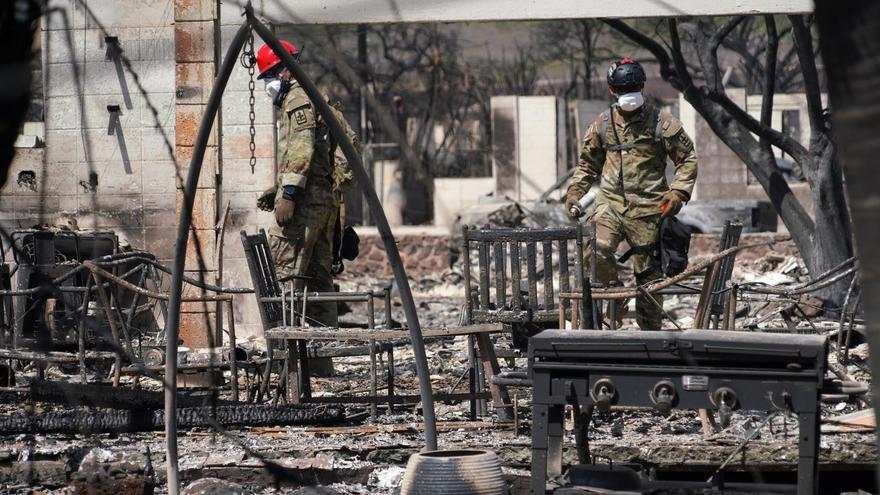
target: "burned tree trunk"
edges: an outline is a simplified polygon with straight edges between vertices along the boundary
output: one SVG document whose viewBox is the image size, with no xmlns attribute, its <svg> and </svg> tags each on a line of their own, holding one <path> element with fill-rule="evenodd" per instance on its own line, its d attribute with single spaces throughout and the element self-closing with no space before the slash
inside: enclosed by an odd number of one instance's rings
<svg viewBox="0 0 880 495">
<path fill-rule="evenodd" d="M 847 174 L 847 187 L 850 197 L 855 236 L 863 263 L 860 268 L 865 311 L 870 330 L 868 334 L 873 376 L 880 377 L 880 333 L 877 326 L 880 319 L 880 264 L 875 260 L 880 259 L 880 229 L 876 228 L 878 208 L 880 201 L 880 178 L 876 170 L 877 158 L 880 154 L 880 141 L 877 137 L 877 129 L 880 119 L 880 2 L 853 2 L 844 6 L 829 0 L 816 0 L 816 12 L 820 33 L 820 41 L 829 78 L 830 100 L 833 106 L 834 135 L 840 147 L 841 160 Z M 880 380 L 874 379 L 873 384 L 874 397 L 880 397 Z"/>
<path fill-rule="evenodd" d="M 77 408 L 41 413 L 17 412 L 0 417 L 0 435 L 11 435 L 29 433 L 116 433 L 159 430 L 164 427 L 164 410 L 144 410 L 138 411 Z M 274 426 L 323 424 L 335 422 L 343 418 L 342 408 L 334 406 L 285 406 L 263 405 L 230 406 L 183 408 L 177 410 L 177 424 L 182 427 L 209 427 L 217 423 L 225 427 L 242 426 Z"/>
</svg>

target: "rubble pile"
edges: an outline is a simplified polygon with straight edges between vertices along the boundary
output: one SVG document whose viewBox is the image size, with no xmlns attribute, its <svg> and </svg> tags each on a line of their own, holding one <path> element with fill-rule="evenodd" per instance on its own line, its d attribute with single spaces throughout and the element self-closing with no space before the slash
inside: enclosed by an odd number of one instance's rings
<svg viewBox="0 0 880 495">
<path fill-rule="evenodd" d="M 409 455 L 422 447 L 422 420 L 419 405 L 399 405 L 390 411 L 381 403 L 374 417 L 368 405 L 319 406 L 285 423 L 258 411 L 259 421 L 233 421 L 227 417 L 252 413 L 234 408 L 289 408 L 274 390 L 282 385 L 275 373 L 265 388 L 266 406 L 230 406 L 232 398 L 227 387 L 212 396 L 210 386 L 181 402 L 191 406 L 201 400 L 203 406 L 180 410 L 186 417 L 179 442 L 181 473 L 188 487 L 185 493 L 274 493 L 277 484 L 292 493 L 335 494 L 396 493 Z M 43 380 L 65 384 L 82 381 L 76 364 L 33 361 L 10 375 L 7 367 L 0 425 L 0 491 L 6 493 L 83 493 L 105 486 L 106 492 L 163 493 L 165 455 L 163 435 L 159 431 L 135 431 L 129 427 L 136 418 L 149 424 L 136 430 L 161 430 L 161 414 L 106 409 L 108 403 L 79 406 L 29 401 L 28 388 Z M 763 470 L 793 470 L 797 463 L 796 420 L 789 414 L 768 418 L 768 411 L 735 411 L 729 425 L 707 435 L 696 411 L 674 410 L 667 418 L 651 410 L 629 409 L 595 413 L 588 431 L 594 458 L 618 463 L 637 463 L 654 469 L 702 472 L 718 466 L 734 452 L 740 453 L 728 467 L 734 472 L 759 466 Z M 875 421 L 865 387 L 870 380 L 863 322 L 857 315 L 843 318 L 839 311 L 811 294 L 798 295 L 797 305 L 740 301 L 736 309 L 736 326 L 760 332 L 798 332 L 828 335 L 832 344 L 830 365 L 841 391 L 823 398 L 822 444 L 819 446 L 822 465 L 848 469 L 867 469 L 876 460 Z M 472 419 L 470 401 L 436 403 L 441 448 L 484 447 L 499 454 L 505 475 L 517 494 L 528 486 L 530 456 L 530 388 L 512 388 L 516 421 L 502 422 L 492 412 Z M 464 323 L 464 273 L 460 255 L 447 236 L 401 238 L 401 252 L 413 260 L 429 253 L 433 261 L 408 272 L 423 328 L 454 328 Z M 759 255 L 744 250 L 737 258 L 732 277 L 734 283 L 762 287 L 796 286 L 810 282 L 810 275 L 788 243 L 762 249 Z M 435 393 L 466 393 L 469 387 L 468 337 L 433 337 L 426 340 L 431 383 Z M 312 379 L 312 397 L 365 394 L 370 391 L 370 356 L 334 357 L 331 369 L 316 370 Z M 339 280 L 341 291 L 380 289 L 392 283 L 374 252 L 351 264 Z M 393 341 L 395 394 L 419 393 L 412 350 L 406 340 Z M 691 328 L 700 294 L 667 295 L 665 309 L 674 321 L 664 321 L 664 329 Z M 516 350 L 509 331 L 491 336 L 499 352 L 503 369 L 525 371 L 527 363 L 522 349 Z M 161 382 L 148 374 L 122 374 L 119 386 L 161 392 Z M 367 314 L 365 304 L 352 304 L 341 318 L 341 326 L 362 326 Z M 260 339 L 239 342 L 241 350 L 251 363 L 266 359 Z M 90 382 L 108 381 L 112 367 L 108 362 L 95 362 L 86 377 Z M 574 422 L 571 416 L 566 423 L 565 463 L 575 463 Z M 405 320 L 392 285 L 391 327 Z M 716 251 L 718 245 L 696 242 L 692 262 Z M 222 363 L 224 353 L 191 350 L 192 361 L 216 359 Z M 253 373 L 239 376 L 241 390 L 251 390 L 261 381 Z M 387 369 L 384 354 L 377 353 L 381 395 Z M 161 335 L 149 334 L 132 345 L 150 346 L 161 342 Z M 622 331 L 635 331 L 632 307 L 624 314 Z M 702 273 L 681 282 L 682 286 L 700 287 Z M 310 343 L 309 352 L 346 344 Z M 155 407 L 158 399 L 146 393 L 143 399 Z M 499 217 L 498 222 L 522 222 L 521 218 Z M 379 300 L 375 314 L 384 314 L 384 303 Z M 115 428 L 102 428 L 102 422 L 114 422 Z M 836 346 L 850 340 L 846 352 Z M 45 427 L 73 421 L 65 427 Z M 217 371 L 231 378 L 228 368 Z"/>
</svg>

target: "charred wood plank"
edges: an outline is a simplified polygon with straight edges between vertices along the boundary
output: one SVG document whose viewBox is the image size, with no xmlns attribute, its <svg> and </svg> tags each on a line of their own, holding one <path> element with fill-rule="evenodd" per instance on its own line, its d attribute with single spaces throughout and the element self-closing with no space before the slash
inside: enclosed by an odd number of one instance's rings
<svg viewBox="0 0 880 495">
<path fill-rule="evenodd" d="M 494 251 L 494 265 L 495 273 L 496 307 L 501 309 L 506 307 L 506 297 L 505 264 L 505 244 L 500 242 L 496 242 L 493 247 Z"/>
<path fill-rule="evenodd" d="M 297 340 L 313 340 L 346 341 L 355 340 L 365 342 L 376 340 L 409 340 L 409 333 L 405 330 L 363 330 L 341 329 L 334 327 L 299 327 L 279 326 L 265 331 L 265 338 L 272 340 L 290 339 Z M 427 328 L 422 331 L 423 338 L 448 337 L 481 333 L 498 333 L 504 330 L 503 324 L 495 322 L 487 322 L 487 323 L 445 328 Z M 502 314 L 507 312 L 496 312 Z"/>
<path fill-rule="evenodd" d="M 568 228 L 548 229 L 531 229 L 527 228 L 513 229 L 469 229 L 467 240 L 472 241 L 509 242 L 531 242 L 552 241 L 560 239 L 575 239 L 577 235 L 577 227 L 566 227 Z"/>
<path fill-rule="evenodd" d="M 116 433 L 159 430 L 164 428 L 164 410 L 146 410 L 138 411 L 103 409 L 75 408 L 42 413 L 32 413 L 18 411 L 0 417 L 0 435 L 9 435 L 33 433 Z M 334 423 L 344 418 L 342 407 L 334 406 L 247 405 L 230 406 L 183 408 L 177 410 L 177 420 L 179 427 L 209 427 L 215 422 L 225 427 L 246 426 L 289 426 Z"/>
<path fill-rule="evenodd" d="M 29 392 L 32 401 L 45 402 L 75 406 L 85 406 L 102 408 L 140 410 L 164 409 L 164 395 L 160 392 L 114 387 L 97 384 L 84 384 L 39 380 L 35 380 L 30 383 Z M 185 394 L 178 394 L 178 407 L 200 407 L 212 405 L 209 397 L 196 397 Z M 216 404 L 221 405 L 232 405 L 229 401 L 218 400 Z"/>
<path fill-rule="evenodd" d="M 489 259 L 489 242 L 481 242 L 478 247 L 478 254 L 479 272 L 480 284 L 479 288 L 480 306 L 481 309 L 489 309 L 490 293 Z"/>
<path fill-rule="evenodd" d="M 74 364 L 79 363 L 80 359 L 76 354 L 70 353 L 52 352 L 48 353 L 6 349 L 0 349 L 0 359 L 10 359 L 26 361 L 30 361 L 54 363 L 67 363 Z M 115 359 L 116 355 L 110 352 L 100 352 L 90 351 L 85 353 L 85 361 L 110 360 Z"/>
<path fill-rule="evenodd" d="M 520 246 L 519 242 L 510 242 L 510 268 L 511 290 L 512 300 L 511 309 L 518 310 L 522 308 L 521 279 L 521 261 Z"/>
<path fill-rule="evenodd" d="M 544 241 L 542 244 L 543 266 L 543 278 L 544 304 L 546 309 L 552 309 L 555 307 L 554 302 L 553 272 L 552 261 L 552 241 Z"/>
<path fill-rule="evenodd" d="M 533 241 L 526 244 L 527 250 L 527 269 L 528 291 L 528 305 L 529 309 L 536 309 L 538 304 L 537 288 L 536 245 Z"/>
</svg>

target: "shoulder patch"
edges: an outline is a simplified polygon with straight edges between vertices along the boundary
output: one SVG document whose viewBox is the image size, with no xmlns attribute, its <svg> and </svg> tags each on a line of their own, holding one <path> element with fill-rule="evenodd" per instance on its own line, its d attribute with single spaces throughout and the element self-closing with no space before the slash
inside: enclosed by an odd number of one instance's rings
<svg viewBox="0 0 880 495">
<path fill-rule="evenodd" d="M 293 131 L 300 131 L 305 129 L 314 128 L 316 124 L 313 110 L 310 104 L 306 102 L 306 104 L 287 111 L 288 118 L 290 119 L 290 125 Z"/>
<path fill-rule="evenodd" d="M 660 117 L 662 124 L 662 130 L 663 136 L 669 138 L 674 136 L 682 130 L 682 126 L 681 122 L 670 114 L 666 112 L 661 112 Z"/>
<path fill-rule="evenodd" d="M 311 103 L 304 90 L 296 84 L 289 91 L 284 100 L 282 107 L 286 112 L 306 105 L 310 105 Z"/>
</svg>

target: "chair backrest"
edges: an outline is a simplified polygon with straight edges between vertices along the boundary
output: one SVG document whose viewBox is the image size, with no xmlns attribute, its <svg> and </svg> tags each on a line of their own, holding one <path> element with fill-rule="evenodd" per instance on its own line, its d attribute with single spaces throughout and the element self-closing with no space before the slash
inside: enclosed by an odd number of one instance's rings
<svg viewBox="0 0 880 495">
<path fill-rule="evenodd" d="M 259 307 L 264 330 L 282 325 L 284 319 L 283 306 L 281 302 L 264 302 L 263 297 L 282 297 L 282 288 L 278 281 L 274 263 L 265 230 L 261 229 L 258 234 L 250 235 L 244 230 L 240 231 L 243 246 Z"/>
<path fill-rule="evenodd" d="M 573 227 L 550 229 L 474 229 L 463 227 L 463 254 L 466 297 L 466 318 L 469 324 L 492 323 L 554 322 L 558 320 L 557 301 L 555 295 L 554 280 L 560 292 L 584 288 L 584 239 L 581 225 Z M 473 277 L 471 273 L 471 249 L 477 249 L 478 277 Z M 524 281 L 526 285 L 526 290 L 521 289 Z M 539 268 L 539 257 L 542 261 Z"/>
</svg>

